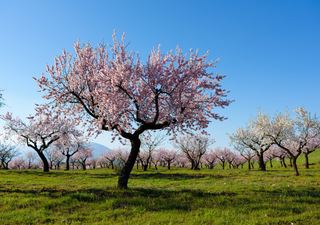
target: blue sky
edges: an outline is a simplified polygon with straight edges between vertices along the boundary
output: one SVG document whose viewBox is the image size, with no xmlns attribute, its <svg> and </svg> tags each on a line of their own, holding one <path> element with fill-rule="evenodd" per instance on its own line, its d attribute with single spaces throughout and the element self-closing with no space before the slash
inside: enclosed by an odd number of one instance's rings
<svg viewBox="0 0 320 225">
<path fill-rule="evenodd" d="M 229 146 L 227 133 L 232 133 L 239 127 L 246 126 L 248 119 L 256 114 L 259 106 L 270 114 L 300 105 L 305 107 L 312 113 L 320 112 L 319 95 L 320 71 L 320 0 L 288 1 L 274 0 L 264 1 L 227 1 L 163 1 L 32 1 L 1 0 L 0 5 L 0 88 L 6 90 L 2 93 L 7 106 L 0 109 L 1 115 L 11 110 L 14 115 L 23 118 L 34 112 L 34 104 L 44 102 L 35 81 L 31 77 L 41 77 L 47 63 L 50 65 L 54 63 L 54 57 L 62 53 L 62 48 L 73 53 L 73 43 L 79 39 L 82 43 L 89 42 L 96 47 L 98 42 L 111 43 L 113 30 L 117 30 L 118 38 L 126 31 L 126 42 L 130 41 L 129 50 L 140 52 L 141 59 L 145 61 L 149 52 L 160 43 L 164 52 L 173 49 L 178 45 L 188 54 L 190 48 L 199 49 L 201 54 L 210 51 L 208 59 L 213 60 L 221 58 L 213 72 L 228 75 L 222 83 L 222 87 L 231 91 L 228 95 L 228 99 L 236 100 L 228 108 L 215 110 L 230 119 L 223 121 L 212 121 L 207 131 L 217 140 L 213 147 L 220 146 L 225 147 Z M 110 143 L 110 133 L 106 132 L 94 141 L 110 148 L 117 147 L 119 143 Z M 0 134 L 4 123 L 0 120 Z"/>
</svg>

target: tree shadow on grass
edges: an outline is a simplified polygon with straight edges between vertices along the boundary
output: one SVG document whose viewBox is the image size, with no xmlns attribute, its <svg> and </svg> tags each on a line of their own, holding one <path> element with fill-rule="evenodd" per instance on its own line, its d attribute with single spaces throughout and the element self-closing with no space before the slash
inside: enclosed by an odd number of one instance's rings
<svg viewBox="0 0 320 225">
<path fill-rule="evenodd" d="M 152 173 L 140 174 L 136 174 L 132 173 L 131 175 L 130 173 L 130 179 L 167 179 L 180 181 L 179 180 L 195 179 L 207 177 L 207 176 L 219 179 L 225 178 L 225 176 L 213 174 L 195 174 L 177 173 L 170 174 L 168 173 Z"/>
<path fill-rule="evenodd" d="M 7 174 L 15 174 L 23 176 L 24 175 L 33 175 L 41 177 L 65 177 L 67 178 L 71 176 L 88 176 L 98 178 L 112 178 L 118 176 L 118 175 L 111 173 L 107 173 L 103 172 L 99 173 L 88 173 L 85 171 L 77 172 L 74 170 L 64 171 L 60 170 L 52 170 L 49 172 L 44 172 L 41 170 L 6 170 L 6 172 L 2 174 L 4 175 Z"/>
</svg>

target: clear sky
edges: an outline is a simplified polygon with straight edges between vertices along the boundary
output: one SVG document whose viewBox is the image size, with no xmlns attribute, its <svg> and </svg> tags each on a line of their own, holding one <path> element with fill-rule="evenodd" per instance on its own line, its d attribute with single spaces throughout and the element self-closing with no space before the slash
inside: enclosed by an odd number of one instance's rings
<svg viewBox="0 0 320 225">
<path fill-rule="evenodd" d="M 173 49 L 178 45 L 188 54 L 190 48 L 198 49 L 202 55 L 209 49 L 209 60 L 221 59 L 213 71 L 227 76 L 222 83 L 222 87 L 231 91 L 228 95 L 228 99 L 235 100 L 228 108 L 215 110 L 230 119 L 223 121 L 213 121 L 207 130 L 216 141 L 213 146 L 229 147 L 229 139 L 226 133 L 231 133 L 240 127 L 246 126 L 248 119 L 256 114 L 259 106 L 270 114 L 303 105 L 312 113 L 320 112 L 319 90 L 320 82 L 320 0 L 314 0 L 271 0 L 265 1 L 247 0 L 201 1 L 174 0 L 96 1 L 64 1 L 28 1 L 0 0 L 0 88 L 5 89 L 3 96 L 7 105 L 0 109 L 1 115 L 11 110 L 14 116 L 18 116 L 23 119 L 34 112 L 34 104 L 44 102 L 35 81 L 31 77 L 40 77 L 46 68 L 46 64 L 53 65 L 55 56 L 62 54 L 62 48 L 73 54 L 73 43 L 79 39 L 82 43 L 89 42 L 95 47 L 100 43 L 112 43 L 113 29 L 117 30 L 118 38 L 126 31 L 126 42 L 130 41 L 129 50 L 140 52 L 141 59 L 145 61 L 149 52 L 160 43 L 164 52 Z M 110 133 L 106 132 L 94 141 L 110 148 L 117 147 L 119 143 L 111 143 Z M 4 122 L 0 120 L 0 133 L 2 133 Z"/>
</svg>

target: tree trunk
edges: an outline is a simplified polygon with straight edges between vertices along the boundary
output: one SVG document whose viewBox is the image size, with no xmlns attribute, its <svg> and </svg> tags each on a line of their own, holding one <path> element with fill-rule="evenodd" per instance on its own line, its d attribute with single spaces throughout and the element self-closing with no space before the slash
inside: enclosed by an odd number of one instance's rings
<svg viewBox="0 0 320 225">
<path fill-rule="evenodd" d="M 309 162 L 308 157 L 308 153 L 304 153 L 305 157 L 305 168 L 308 169 L 309 169 Z"/>
<path fill-rule="evenodd" d="M 141 143 L 142 142 L 138 139 L 140 138 L 135 138 L 131 140 L 131 149 L 130 154 L 120 174 L 118 181 L 118 189 L 126 189 L 127 187 L 129 176 L 132 170 L 137 158 L 139 151 Z"/>
<path fill-rule="evenodd" d="M 286 169 L 287 167 L 287 166 L 285 162 L 285 159 L 282 159 L 283 164 Z"/>
<path fill-rule="evenodd" d="M 248 170 L 251 170 L 251 161 L 252 160 L 248 159 Z"/>
<path fill-rule="evenodd" d="M 168 161 L 168 170 L 170 170 L 170 161 Z"/>
<path fill-rule="evenodd" d="M 263 153 L 260 153 L 260 155 L 258 155 L 259 159 L 259 167 L 261 171 L 266 171 L 265 163 L 264 162 L 263 157 Z"/>
<path fill-rule="evenodd" d="M 45 156 L 42 151 L 37 151 L 37 152 L 43 163 L 43 172 L 49 172 L 49 164 Z"/>
<path fill-rule="evenodd" d="M 296 176 L 299 176 L 299 174 L 296 162 L 297 158 L 298 157 L 294 157 L 293 159 L 292 157 L 292 162 L 295 173 Z"/>
<path fill-rule="evenodd" d="M 66 169 L 68 172 L 69 168 L 69 165 L 70 155 L 66 155 L 67 159 L 66 160 Z"/>
<path fill-rule="evenodd" d="M 82 164 L 81 162 L 82 168 L 84 170 L 86 170 L 86 165 L 85 160 Z"/>
<path fill-rule="evenodd" d="M 292 159 L 291 157 L 290 160 L 290 165 L 288 166 L 292 167 L 293 166 Z"/>
<path fill-rule="evenodd" d="M 271 169 L 273 167 L 272 163 L 272 159 L 269 159 Z"/>
<path fill-rule="evenodd" d="M 143 170 L 146 171 L 147 171 L 148 165 L 143 165 Z"/>
</svg>

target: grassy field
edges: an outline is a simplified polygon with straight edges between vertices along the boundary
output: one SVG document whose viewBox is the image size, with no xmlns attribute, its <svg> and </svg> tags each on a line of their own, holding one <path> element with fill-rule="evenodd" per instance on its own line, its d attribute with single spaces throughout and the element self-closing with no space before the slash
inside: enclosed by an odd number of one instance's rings
<svg viewBox="0 0 320 225">
<path fill-rule="evenodd" d="M 157 171 L 153 168 L 146 172 L 134 169 L 130 178 L 128 190 L 116 190 L 117 178 L 115 172 L 110 169 L 56 171 L 45 174 L 38 170 L 0 170 L 0 224 L 246 224 L 320 224 L 320 151 L 310 154 L 311 168 L 307 170 L 302 166 L 303 158 L 299 161 L 301 176 L 295 177 L 291 167 L 287 169 L 281 168 L 276 161 L 273 168 L 268 167 L 266 172 L 257 171 L 257 164 L 252 172 L 245 169 L 228 169 L 222 170 L 219 166 L 211 170 L 203 168 L 199 171 L 192 171 L 186 168 L 173 168 L 169 171 L 161 166 Z"/>
</svg>

